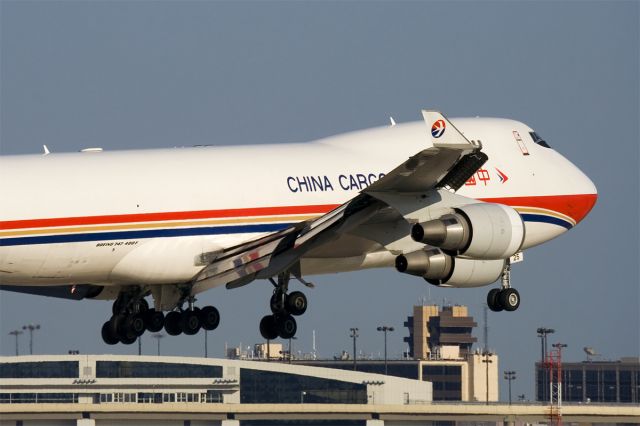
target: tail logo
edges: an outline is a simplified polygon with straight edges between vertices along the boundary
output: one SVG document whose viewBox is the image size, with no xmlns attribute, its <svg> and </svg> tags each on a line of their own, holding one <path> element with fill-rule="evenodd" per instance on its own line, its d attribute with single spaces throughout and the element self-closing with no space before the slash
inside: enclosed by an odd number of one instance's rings
<svg viewBox="0 0 640 426">
<path fill-rule="evenodd" d="M 446 129 L 446 125 L 444 120 L 440 119 L 433 123 L 431 130 L 431 133 L 434 138 L 437 138 L 441 137 L 444 133 Z"/>
</svg>

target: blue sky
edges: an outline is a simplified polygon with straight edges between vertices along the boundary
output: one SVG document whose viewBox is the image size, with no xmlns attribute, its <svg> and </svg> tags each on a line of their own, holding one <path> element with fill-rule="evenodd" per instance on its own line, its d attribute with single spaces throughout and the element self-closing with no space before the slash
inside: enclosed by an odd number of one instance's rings
<svg viewBox="0 0 640 426">
<path fill-rule="evenodd" d="M 497 116 L 523 120 L 590 176 L 599 189 L 599 201 L 591 215 L 573 231 L 552 242 L 526 252 L 526 261 L 514 267 L 513 281 L 523 297 L 522 307 L 514 314 L 489 314 L 490 344 L 500 355 L 500 369 L 518 371 L 513 394 L 533 395 L 533 363 L 540 357 L 536 328 L 543 325 L 558 330 L 552 340 L 567 343 L 567 359 L 583 360 L 582 347 L 591 345 L 607 359 L 640 354 L 639 231 L 639 8 L 639 2 L 273 2 L 37 2 L 0 2 L 0 154 L 40 153 L 43 143 L 56 153 L 101 145 L 106 150 L 193 145 L 304 141 L 345 131 L 387 124 L 390 115 L 398 122 L 420 120 L 420 108 L 437 108 L 449 116 Z M 349 327 L 360 328 L 359 348 L 376 355 L 382 351 L 382 335 L 374 330 L 381 323 L 397 327 L 389 337 L 390 354 L 398 355 L 405 349 L 403 321 L 421 297 L 468 305 L 480 323 L 487 288 L 464 290 L 431 288 L 422 280 L 385 270 L 316 277 L 317 288 L 309 292 L 310 311 L 300 320 L 297 347 L 310 351 L 312 330 L 316 330 L 319 352 L 326 357 L 350 348 Z M 136 353 L 138 347 L 106 347 L 97 334 L 110 309 L 109 302 L 68 302 L 2 292 L 0 296 L 0 353 L 10 355 L 15 350 L 9 331 L 29 322 L 40 322 L 35 351 L 60 354 L 66 351 Z M 209 336 L 210 352 L 221 357 L 224 346 L 259 342 L 258 321 L 268 310 L 269 283 L 261 282 L 236 290 L 217 289 L 204 294 L 200 303 L 220 306 L 222 326 Z M 163 339 L 163 354 L 202 355 L 202 336 Z M 144 353 L 153 353 L 156 344 L 146 334 L 143 339 Z M 21 351 L 28 350 L 27 340 L 22 336 Z"/>
</svg>

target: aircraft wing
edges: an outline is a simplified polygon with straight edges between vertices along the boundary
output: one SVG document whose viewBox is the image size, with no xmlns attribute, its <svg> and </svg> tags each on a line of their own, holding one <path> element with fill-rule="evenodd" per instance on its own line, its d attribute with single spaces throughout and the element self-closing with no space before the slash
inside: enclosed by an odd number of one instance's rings
<svg viewBox="0 0 640 426">
<path fill-rule="evenodd" d="M 469 141 L 440 112 L 423 110 L 423 116 L 428 127 L 425 131 L 428 135 L 424 150 L 412 156 L 382 178 L 368 187 L 359 195 L 328 213 L 317 218 L 301 222 L 278 232 L 226 249 L 215 256 L 194 279 L 194 293 L 224 284 L 229 288 L 239 287 L 257 279 L 270 278 L 288 270 L 300 278 L 300 261 L 307 253 L 320 250 L 324 246 L 332 246 L 347 234 L 356 235 L 371 234 L 371 224 L 387 224 L 393 221 L 404 221 L 403 214 L 396 211 L 387 200 L 387 196 L 397 194 L 424 193 L 440 187 L 456 191 L 488 160 L 486 154 L 482 153 L 480 144 Z"/>
</svg>

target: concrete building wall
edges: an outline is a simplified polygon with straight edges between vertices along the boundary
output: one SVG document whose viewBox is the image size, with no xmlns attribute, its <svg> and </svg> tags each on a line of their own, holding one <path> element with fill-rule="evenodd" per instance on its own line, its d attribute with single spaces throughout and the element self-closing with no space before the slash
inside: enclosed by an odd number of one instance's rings
<svg viewBox="0 0 640 426">
<path fill-rule="evenodd" d="M 470 374 L 472 378 L 469 382 L 470 386 L 469 401 L 487 401 L 487 385 L 488 387 L 488 401 L 499 401 L 499 384 L 498 375 L 499 367 L 498 356 L 495 354 L 485 356 L 479 353 L 469 354 L 468 362 Z M 485 360 L 491 361 L 486 364 Z"/>
</svg>

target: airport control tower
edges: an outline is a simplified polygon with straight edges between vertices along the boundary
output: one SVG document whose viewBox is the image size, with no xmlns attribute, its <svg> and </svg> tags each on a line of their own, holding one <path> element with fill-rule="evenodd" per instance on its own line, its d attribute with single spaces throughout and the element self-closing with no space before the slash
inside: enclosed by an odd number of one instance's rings
<svg viewBox="0 0 640 426">
<path fill-rule="evenodd" d="M 477 324 L 472 317 L 468 315 L 468 308 L 464 306 L 445 306 L 441 307 L 437 305 L 422 305 L 413 307 L 413 315 L 408 317 L 404 324 L 409 330 L 409 336 L 403 339 L 409 346 L 409 356 L 415 359 L 431 359 L 441 351 L 445 351 L 451 347 L 455 347 L 461 357 L 470 353 L 472 346 L 477 340 L 472 334 L 473 329 Z"/>
</svg>

